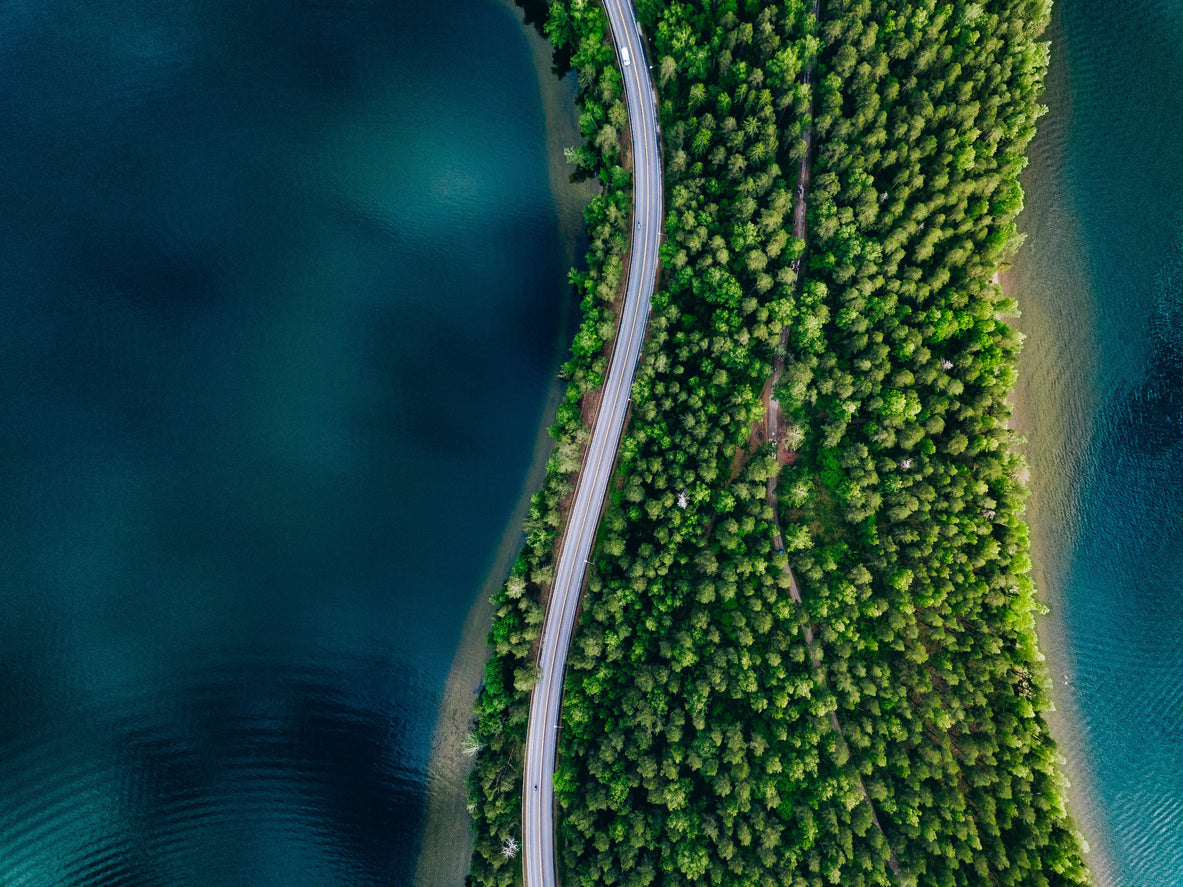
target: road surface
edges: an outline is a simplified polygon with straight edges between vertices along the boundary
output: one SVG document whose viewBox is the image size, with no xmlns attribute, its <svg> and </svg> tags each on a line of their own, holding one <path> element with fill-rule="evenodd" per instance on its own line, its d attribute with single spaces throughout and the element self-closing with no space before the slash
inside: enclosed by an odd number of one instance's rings
<svg viewBox="0 0 1183 887">
<path fill-rule="evenodd" d="M 586 569 L 621 436 L 659 264 L 658 250 L 663 212 L 662 179 L 655 91 L 631 0 L 604 0 L 619 61 L 626 46 L 631 64 L 621 65 L 631 134 L 634 186 L 631 257 L 625 300 L 600 407 L 560 551 L 557 570 L 542 630 L 539 660 L 540 676 L 532 695 L 525 758 L 522 847 L 525 887 L 553 887 L 556 883 L 553 780 L 565 664 Z"/>
</svg>

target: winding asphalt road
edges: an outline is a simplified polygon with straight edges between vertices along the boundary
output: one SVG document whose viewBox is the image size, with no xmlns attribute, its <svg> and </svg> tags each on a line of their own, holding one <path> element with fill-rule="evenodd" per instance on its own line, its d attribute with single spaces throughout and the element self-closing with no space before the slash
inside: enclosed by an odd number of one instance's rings
<svg viewBox="0 0 1183 887">
<path fill-rule="evenodd" d="M 604 0 L 623 76 L 631 136 L 634 182 L 631 258 L 625 300 L 600 407 L 559 554 L 556 576 L 544 621 L 539 659 L 540 677 L 532 695 L 525 755 L 523 819 L 523 867 L 526 887 L 553 887 L 556 883 L 553 780 L 565 664 L 586 569 L 626 417 L 634 375 L 644 335 L 659 264 L 658 251 L 662 221 L 662 177 L 655 93 L 639 28 L 631 0 Z"/>
</svg>

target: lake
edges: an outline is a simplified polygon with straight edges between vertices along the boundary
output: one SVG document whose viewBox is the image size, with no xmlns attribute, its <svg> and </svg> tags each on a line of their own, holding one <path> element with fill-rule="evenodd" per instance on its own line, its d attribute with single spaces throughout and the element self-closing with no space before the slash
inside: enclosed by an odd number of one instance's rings
<svg viewBox="0 0 1183 887">
<path fill-rule="evenodd" d="M 1183 7 L 1175 0 L 1139 0 L 1119 7 L 1096 0 L 1074 0 L 1056 6 L 1051 70 L 1031 166 L 1024 175 L 1027 207 L 1019 222 L 1030 237 L 1006 282 L 1024 310 L 1019 326 L 1029 335 L 1020 369 L 1018 423 L 1029 439 L 1033 494 L 1030 510 L 1039 583 L 1052 612 L 1039 623 L 1058 711 L 1050 719 L 1071 779 L 1072 812 L 1093 850 L 1087 858 L 1100 887 L 1176 887 L 1183 884 L 1183 617 L 1177 580 L 1183 567 L 1183 162 Z"/>
<path fill-rule="evenodd" d="M 518 531 L 515 505 L 529 486 L 540 429 L 547 421 L 570 314 L 567 280 L 580 201 L 561 173 L 560 133 L 571 129 L 570 89 L 564 109 L 515 11 L 497 0 L 444 0 L 440 3 L 169 0 L 13 0 L 0 6 L 0 326 L 0 562 L 0 883 L 7 885 L 382 885 L 411 883 L 421 842 L 432 733 L 463 624 L 488 577 L 504 567 L 503 538 Z"/>
</svg>

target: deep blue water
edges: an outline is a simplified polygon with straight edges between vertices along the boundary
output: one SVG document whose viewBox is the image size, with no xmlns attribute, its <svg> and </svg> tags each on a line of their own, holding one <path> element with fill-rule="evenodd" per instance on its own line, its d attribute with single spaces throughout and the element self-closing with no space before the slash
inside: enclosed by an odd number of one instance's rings
<svg viewBox="0 0 1183 887">
<path fill-rule="evenodd" d="M 293 2 L 276 0 L 12 0 L 0 5 L 0 641 L 0 885 L 349 885 L 409 883 L 420 837 L 425 773 L 436 709 L 459 635 L 522 485 L 557 362 L 566 270 L 536 71 L 520 24 L 499 0 Z"/>
<path fill-rule="evenodd" d="M 1020 422 L 1029 435 L 1034 494 L 1031 511 L 1042 584 L 1053 611 L 1040 624 L 1059 711 L 1052 723 L 1071 777 L 1073 811 L 1093 851 L 1088 858 L 1101 887 L 1176 887 L 1183 884 L 1183 617 L 1179 581 L 1183 560 L 1183 125 L 1183 6 L 1175 0 L 1142 0 L 1118 6 L 1098 0 L 1068 0 L 1058 5 L 1047 106 L 1026 178 L 1027 208 L 1020 222 L 1031 238 L 1020 253 L 1010 282 L 1021 303 L 1028 340 L 1022 368 Z"/>
</svg>

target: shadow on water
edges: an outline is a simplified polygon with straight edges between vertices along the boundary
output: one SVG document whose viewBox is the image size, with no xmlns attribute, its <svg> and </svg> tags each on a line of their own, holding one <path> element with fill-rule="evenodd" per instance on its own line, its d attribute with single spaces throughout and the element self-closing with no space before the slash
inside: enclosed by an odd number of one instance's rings
<svg viewBox="0 0 1183 887">
<path fill-rule="evenodd" d="M 523 11 L 525 25 L 533 27 L 541 37 L 547 38 L 545 27 L 550 10 L 549 0 L 513 0 L 514 4 Z M 552 50 L 552 73 L 557 77 L 563 77 L 572 70 L 571 65 L 573 49 L 568 47 L 556 48 Z"/>
<path fill-rule="evenodd" d="M 1152 312 L 1146 336 L 1148 355 L 1144 382 L 1123 393 L 1114 411 L 1118 418 L 1112 426 L 1111 441 L 1116 449 L 1134 449 L 1148 456 L 1159 456 L 1183 443 L 1183 219 L 1176 226 L 1177 233 L 1173 253 L 1155 277 Z"/>
<path fill-rule="evenodd" d="M 491 598 L 504 580 L 523 541 L 522 527 L 532 493 L 541 487 L 547 458 L 554 443 L 547 432 L 564 387 L 555 377 L 536 432 L 533 463 L 517 496 L 517 505 L 505 525 L 496 556 L 492 559 L 482 588 L 468 614 L 437 716 L 427 780 L 427 809 L 414 885 L 418 887 L 458 887 L 465 882 L 471 853 L 471 816 L 467 810 L 466 778 L 474 761 L 461 751 L 473 723 L 474 693 L 482 681 L 489 650 L 487 639 L 492 617 Z M 554 53 L 535 16 L 533 35 L 528 33 L 546 122 L 551 188 L 557 211 L 560 236 L 567 265 L 581 266 L 587 243 L 582 221 L 582 210 L 594 192 L 571 175 L 562 148 L 580 143 L 573 98 L 577 88 L 574 76 L 554 77 Z M 575 298 L 566 299 L 552 366 L 567 352 L 573 325 Z M 503 0 L 506 8 L 519 7 L 515 18 L 524 24 L 522 0 Z M 560 284 L 556 289 L 570 293 L 570 288 Z"/>
</svg>

